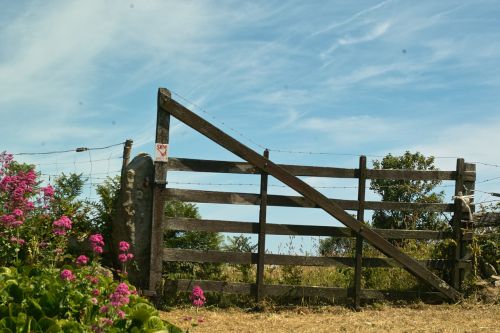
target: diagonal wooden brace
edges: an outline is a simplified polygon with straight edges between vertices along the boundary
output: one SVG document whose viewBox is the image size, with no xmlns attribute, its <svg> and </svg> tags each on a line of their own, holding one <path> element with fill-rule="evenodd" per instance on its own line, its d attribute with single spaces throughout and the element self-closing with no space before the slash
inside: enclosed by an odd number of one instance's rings
<svg viewBox="0 0 500 333">
<path fill-rule="evenodd" d="M 457 301 L 462 295 L 444 281 L 413 259 L 398 249 L 367 226 L 358 221 L 336 204 L 332 202 L 325 196 L 297 177 L 272 162 L 230 136 L 177 102 L 170 97 L 170 92 L 166 89 L 160 88 L 158 94 L 158 107 L 218 144 L 236 155 L 282 182 L 316 204 L 332 216 L 351 229 L 384 254 L 400 263 L 405 269 L 417 277 L 425 281 L 441 292 L 452 301 Z"/>
</svg>

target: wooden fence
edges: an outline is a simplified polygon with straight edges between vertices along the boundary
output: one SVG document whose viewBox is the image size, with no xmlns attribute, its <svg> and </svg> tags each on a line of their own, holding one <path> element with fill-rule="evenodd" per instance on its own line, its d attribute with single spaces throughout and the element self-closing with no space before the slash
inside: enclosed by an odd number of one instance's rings
<svg viewBox="0 0 500 333">
<path fill-rule="evenodd" d="M 185 261 L 203 263 L 256 264 L 256 283 L 232 283 L 224 281 L 203 281 L 179 280 L 174 283 L 179 290 L 188 290 L 196 283 L 207 291 L 252 294 L 257 297 L 285 295 L 307 297 L 321 296 L 339 298 L 352 298 L 357 308 L 362 298 L 399 297 L 404 295 L 382 291 L 361 289 L 361 267 L 401 267 L 428 283 L 438 291 L 425 294 L 456 300 L 461 296 L 455 289 L 459 289 L 470 264 L 470 255 L 466 250 L 472 234 L 466 230 L 468 211 L 459 198 L 451 203 L 422 203 L 365 201 L 366 181 L 372 179 L 405 180 L 433 180 L 454 181 L 455 195 L 459 195 L 464 188 L 474 190 L 476 176 L 475 165 L 458 158 L 456 169 L 451 171 L 377 170 L 367 168 L 366 158 L 361 155 L 357 169 L 291 165 L 278 165 L 269 160 L 269 151 L 259 155 L 171 99 L 167 89 L 159 89 L 156 142 L 168 145 L 170 114 L 245 160 L 241 162 L 172 158 L 167 161 L 155 161 L 152 220 L 149 285 L 150 293 L 157 291 L 161 286 L 162 262 Z M 354 268 L 354 287 L 350 289 L 306 286 L 268 285 L 264 283 L 264 265 L 338 266 Z M 355 257 L 320 257 L 265 254 L 266 235 L 328 236 L 333 237 L 356 237 Z M 254 253 L 188 250 L 163 247 L 164 230 L 199 231 L 258 234 L 258 251 Z M 173 188 L 167 187 L 167 172 L 179 171 L 260 175 L 260 193 L 223 192 Z M 452 231 L 446 232 L 423 230 L 389 230 L 373 229 L 362 223 L 366 210 L 391 210 L 453 213 Z M 186 202 L 219 204 L 256 205 L 260 207 L 258 221 L 250 222 L 177 218 L 164 218 L 164 202 L 174 199 Z M 268 224 L 266 220 L 268 206 L 321 208 L 348 227 L 277 224 Z M 387 239 L 429 239 L 433 240 L 452 239 L 458 244 L 454 252 L 453 260 L 414 260 L 392 245 Z M 334 178 L 352 178 L 358 180 L 358 194 L 356 200 L 329 199 L 300 180 L 298 176 Z M 268 195 L 268 176 L 273 176 L 301 194 L 303 196 Z M 453 273 L 451 286 L 432 273 L 428 268 L 440 269 L 451 266 Z M 362 252 L 365 241 L 381 251 L 388 258 L 365 258 Z M 353 218 L 346 210 L 357 212 L 357 218 Z"/>
</svg>

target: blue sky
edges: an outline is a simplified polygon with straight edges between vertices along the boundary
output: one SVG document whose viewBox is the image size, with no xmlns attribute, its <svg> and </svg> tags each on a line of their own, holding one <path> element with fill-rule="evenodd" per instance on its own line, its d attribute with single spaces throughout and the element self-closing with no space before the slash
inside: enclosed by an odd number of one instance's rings
<svg viewBox="0 0 500 333">
<path fill-rule="evenodd" d="M 134 140 L 134 153 L 153 151 L 157 87 L 172 89 L 175 98 L 203 116 L 205 111 L 224 123 L 223 129 L 235 128 L 246 137 L 228 131 L 259 152 L 263 148 L 341 154 L 382 155 L 410 150 L 436 156 L 460 156 L 467 160 L 500 164 L 500 3 L 495 1 L 145 1 L 0 1 L 0 132 L 0 151 L 25 152 L 106 146 L 130 138 Z M 119 169 L 121 148 L 108 150 L 45 156 L 24 156 L 19 159 L 35 163 L 47 174 L 74 171 L 93 173 L 93 183 Z M 171 156 L 235 160 L 233 156 L 178 122 L 172 122 Z M 357 156 L 289 154 L 270 151 L 275 162 L 348 167 L 357 167 Z M 205 217 L 256 221 L 255 207 L 200 206 Z M 330 218 L 308 208 L 293 213 L 277 208 L 270 210 L 271 222 L 299 223 L 304 219 L 330 224 Z M 199 174 L 171 173 L 168 179 L 179 182 L 259 183 L 257 178 Z M 478 180 L 484 180 L 500 176 L 499 167 L 478 165 Z M 315 186 L 350 186 L 344 180 L 305 179 Z M 356 198 L 355 190 L 323 191 L 333 197 Z M 500 192 L 499 179 L 478 185 L 479 190 Z M 258 191 L 256 186 L 218 186 L 221 190 Z M 440 169 L 454 169 L 455 159 L 436 159 Z M 294 193 L 284 188 L 275 187 L 274 193 Z M 480 202 L 493 198 L 481 193 Z M 215 189 L 208 185 L 194 188 Z"/>
</svg>

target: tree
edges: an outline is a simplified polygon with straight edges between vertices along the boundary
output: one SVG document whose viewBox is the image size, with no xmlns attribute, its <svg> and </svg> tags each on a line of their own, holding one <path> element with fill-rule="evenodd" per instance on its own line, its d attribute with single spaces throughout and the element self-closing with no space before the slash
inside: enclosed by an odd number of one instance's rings
<svg viewBox="0 0 500 333">
<path fill-rule="evenodd" d="M 220 250 L 224 238 L 218 233 L 212 232 L 178 231 L 170 230 L 165 232 L 164 245 L 170 248 L 205 250 Z M 186 262 L 175 262 L 165 265 L 166 272 L 171 278 L 184 277 L 207 279 L 218 277 L 221 273 L 221 265 L 208 263 L 198 264 Z M 191 203 L 186 203 L 178 201 L 168 201 L 165 206 L 164 212 L 166 217 L 180 217 L 201 219 L 197 206 Z"/>
<path fill-rule="evenodd" d="M 403 180 L 375 179 L 371 181 L 370 189 L 382 196 L 382 201 L 420 203 L 442 203 L 444 198 L 444 192 L 434 192 L 434 188 L 442 182 L 438 180 Z M 438 212 L 431 212 L 380 210 L 374 212 L 372 219 L 372 225 L 377 228 L 394 229 L 409 229 L 413 230 L 418 229 L 441 230 L 447 227 L 446 220 L 440 216 Z M 413 154 L 407 151 L 401 156 L 394 156 L 390 154 L 386 155 L 381 161 L 375 160 L 373 162 L 374 169 L 394 169 L 417 170 L 438 170 L 434 165 L 434 156 L 426 157 L 418 152 Z"/>
</svg>

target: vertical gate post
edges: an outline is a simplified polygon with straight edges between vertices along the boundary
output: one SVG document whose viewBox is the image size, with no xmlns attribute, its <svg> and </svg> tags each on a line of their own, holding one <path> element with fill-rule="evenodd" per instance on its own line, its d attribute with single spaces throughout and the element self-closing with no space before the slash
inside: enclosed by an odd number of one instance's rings
<svg viewBox="0 0 500 333">
<path fill-rule="evenodd" d="M 126 166 L 129 164 L 132 146 L 133 144 L 133 140 L 129 139 L 128 138 L 125 142 L 123 152 L 122 160 L 121 177 L 122 182 L 125 178 L 125 174 Z"/>
<path fill-rule="evenodd" d="M 354 307 L 356 310 L 360 310 L 361 287 L 362 259 L 363 253 L 362 254 L 363 246 L 363 237 L 359 235 L 356 236 L 355 259 L 354 286 Z M 366 156 L 360 156 L 359 163 L 358 191 L 358 203 L 357 220 L 363 223 L 364 219 L 365 202 L 366 180 Z"/>
<path fill-rule="evenodd" d="M 257 265 L 256 288 L 256 297 L 257 301 L 261 301 L 263 297 L 264 273 L 265 251 L 266 227 L 267 201 L 268 179 L 268 174 L 264 170 L 261 174 L 260 199 L 259 223 L 258 246 L 258 261 Z M 266 149 L 262 155 L 267 159 L 269 159 L 269 150 Z"/>
<path fill-rule="evenodd" d="M 462 200 L 455 198 L 455 208 L 452 222 L 453 232 L 453 237 L 455 244 L 453 255 L 452 282 L 452 286 L 456 289 L 460 289 L 461 284 L 460 273 L 460 260 L 462 257 L 461 245 L 462 243 L 462 231 L 461 229 L 463 216 L 462 211 L 463 211 Z M 465 164 L 463 158 L 458 158 L 456 166 L 456 172 L 455 191 L 454 195 L 457 196 L 465 192 L 464 189 L 464 178 Z"/>
<path fill-rule="evenodd" d="M 465 163 L 464 168 L 465 173 L 463 185 L 464 189 L 464 194 L 468 195 L 475 193 L 475 179 L 476 165 L 471 163 Z M 471 244 L 472 240 L 472 236 L 471 230 L 467 230 L 467 235 L 462 234 L 462 239 L 460 245 L 461 259 L 468 259 L 472 258 L 472 252 L 469 245 Z M 468 207 L 464 206 L 462 210 L 463 218 L 467 220 L 465 224 L 461 226 L 466 229 L 473 228 L 473 215 L 475 212 L 475 208 L 473 204 L 474 200 L 474 196 L 469 199 L 469 203 Z M 462 283 L 472 271 L 472 263 L 461 266 L 459 279 Z M 470 174 L 473 172 L 473 175 Z"/>
<path fill-rule="evenodd" d="M 166 161 L 157 161 L 155 157 L 154 166 L 155 170 L 154 177 L 153 199 L 151 239 L 149 288 L 150 293 L 155 293 L 158 298 L 162 280 L 162 268 L 163 256 L 162 254 L 164 237 L 163 232 L 164 208 L 165 200 L 163 193 L 165 188 L 167 175 Z M 157 123 L 156 126 L 156 144 L 169 144 L 170 114 L 164 111 L 160 107 L 160 98 L 171 98 L 170 91 L 161 88 L 158 93 Z"/>
</svg>

